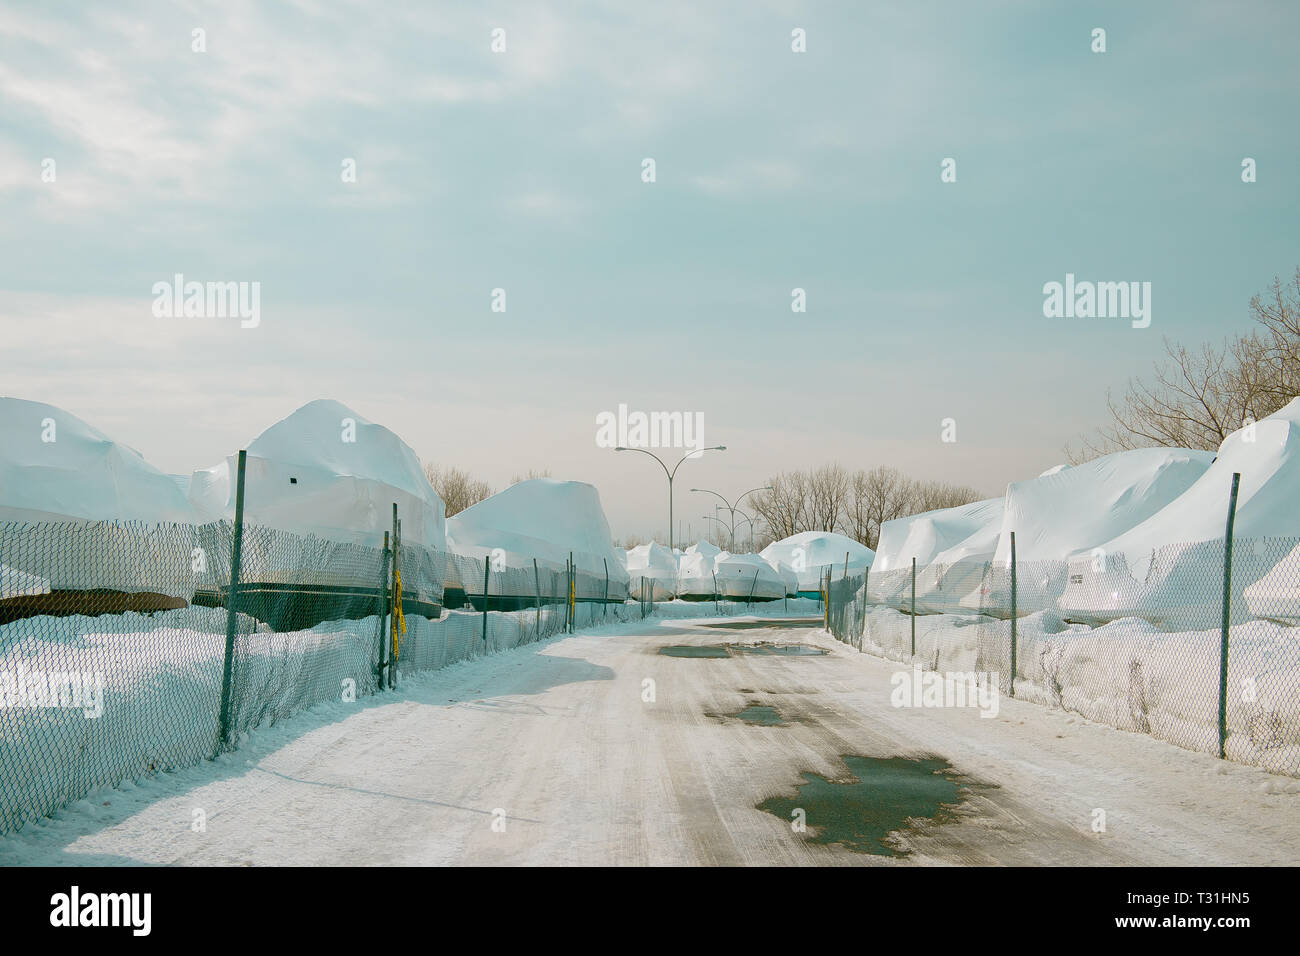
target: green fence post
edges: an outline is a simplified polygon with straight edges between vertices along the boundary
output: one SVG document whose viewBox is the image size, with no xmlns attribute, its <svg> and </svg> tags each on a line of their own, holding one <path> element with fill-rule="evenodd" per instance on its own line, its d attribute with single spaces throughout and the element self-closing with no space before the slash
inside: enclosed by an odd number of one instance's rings
<svg viewBox="0 0 1300 956">
<path fill-rule="evenodd" d="M 390 532 L 385 531 L 381 565 L 381 572 L 379 584 L 379 633 L 376 670 L 377 678 L 377 689 L 381 691 L 385 688 L 386 660 L 386 650 L 388 639 L 387 619 L 390 594 L 389 582 L 390 562 Z"/>
<path fill-rule="evenodd" d="M 609 580 L 607 559 L 602 559 L 604 564 L 605 576 L 604 596 L 603 600 L 602 617 L 603 618 L 607 617 L 608 597 L 608 586 Z"/>
<path fill-rule="evenodd" d="M 1224 552 L 1224 575 L 1221 632 L 1219 698 L 1219 758 L 1224 760 L 1226 751 L 1227 723 L 1227 687 L 1229 656 L 1229 647 L 1232 549 L 1236 507 L 1241 473 L 1233 473 L 1225 535 Z"/>
<path fill-rule="evenodd" d="M 915 657 L 916 629 L 916 559 L 913 555 L 911 563 L 911 655 Z"/>
<path fill-rule="evenodd" d="M 539 639 L 541 636 L 541 604 L 540 581 L 540 574 L 537 559 L 533 558 L 534 569 L 535 573 L 535 581 L 537 608 L 537 632 Z"/>
<path fill-rule="evenodd" d="M 1017 631 L 1018 627 L 1017 608 L 1017 567 L 1015 537 L 1015 532 L 1010 532 L 1011 607 L 1010 632 L 1010 673 L 1009 696 L 1014 698 L 1015 684 L 1017 669 Z"/>
<path fill-rule="evenodd" d="M 219 717 L 217 753 L 227 746 L 229 736 L 233 686 L 233 665 L 237 624 L 237 596 L 239 584 L 242 544 L 245 485 L 246 450 L 240 450 L 238 457 L 236 500 L 231 558 L 230 579 L 227 600 L 227 627 Z"/>
<path fill-rule="evenodd" d="M 482 624 L 482 639 L 486 645 L 487 637 L 488 615 L 488 601 L 489 579 L 491 559 L 489 554 L 485 559 L 484 580 L 483 601 Z"/>
</svg>

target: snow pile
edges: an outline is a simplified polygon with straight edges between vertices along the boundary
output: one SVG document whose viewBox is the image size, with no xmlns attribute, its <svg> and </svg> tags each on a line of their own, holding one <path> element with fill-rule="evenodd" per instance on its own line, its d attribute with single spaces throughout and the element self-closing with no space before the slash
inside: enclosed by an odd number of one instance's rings
<svg viewBox="0 0 1300 956">
<path fill-rule="evenodd" d="M 621 550 L 615 547 L 596 487 L 587 483 L 546 478 L 524 480 L 462 511 L 447 521 L 447 547 L 454 553 L 478 559 L 487 558 L 507 568 L 531 568 L 533 558 L 563 566 L 572 554 L 578 574 L 603 581 L 608 572 L 611 598 L 626 595 L 629 576 Z"/>
<path fill-rule="evenodd" d="M 395 434 L 336 401 L 321 399 L 308 403 L 262 433 L 247 446 L 244 522 L 343 543 L 381 547 L 384 531 L 392 529 L 392 506 L 396 501 L 405 543 L 442 551 L 445 546 L 444 505 L 428 481 L 413 450 Z M 220 518 L 233 520 L 238 454 L 210 468 L 194 472 L 189 492 L 196 509 L 209 520 Z"/>
<path fill-rule="evenodd" d="M 1296 492 L 1300 485 L 1300 431 L 1300 402 L 1299 398 L 1272 415 L 1232 433 L 1221 445 L 1216 459 L 1183 494 L 1129 530 L 1099 544 L 1091 554 L 1074 557 L 1068 563 L 1069 579 L 1058 605 L 1072 619 L 1099 622 L 1135 615 L 1171 628 L 1204 626 L 1217 618 L 1222 600 L 1223 539 L 1233 472 L 1241 473 L 1234 537 L 1239 546 L 1245 538 L 1262 541 L 1270 536 L 1300 537 L 1300 509 L 1295 508 Z M 1243 620 L 1250 611 L 1241 591 L 1263 578 L 1280 557 L 1271 546 L 1234 547 L 1233 572 L 1233 621 Z"/>
<path fill-rule="evenodd" d="M 1003 519 L 990 572 L 979 587 L 961 600 L 961 606 L 1002 617 L 1010 613 L 1009 561 L 1011 532 L 1015 533 L 1018 568 L 1017 605 L 1019 614 L 1055 607 L 1067 584 L 1067 558 L 1098 547 L 1146 520 L 1188 490 L 1209 468 L 1214 456 L 1208 452 L 1180 449 L 1150 448 L 1113 453 L 1073 467 L 1058 467 L 1032 480 L 1011 483 L 1007 488 Z"/>
<path fill-rule="evenodd" d="M 195 513 L 173 480 L 145 461 L 138 452 L 113 440 L 78 417 L 49 404 L 13 398 L 0 398 L 0 523 L 51 523 L 59 526 L 37 534 L 9 529 L 16 537 L 2 548 L 7 569 L 5 590 L 16 585 L 32 593 L 24 575 L 41 579 L 43 589 L 156 591 L 188 597 L 194 592 L 189 560 L 192 544 L 171 555 L 149 545 L 149 527 L 164 524 L 192 525 Z"/>
<path fill-rule="evenodd" d="M 643 578 L 652 584 L 654 600 L 672 600 L 677 595 L 677 556 L 671 551 L 655 541 L 626 550 L 625 567 L 628 573 L 633 595 L 640 595 L 640 582 Z"/>
<path fill-rule="evenodd" d="M 761 556 L 780 571 L 783 577 L 794 574 L 797 594 L 818 595 L 825 571 L 830 568 L 837 578 L 843 574 L 847 557 L 848 575 L 856 575 L 872 565 L 875 553 L 860 543 L 844 535 L 833 532 L 810 531 L 798 533 L 771 544 L 761 552 Z"/>
<path fill-rule="evenodd" d="M 1056 611 L 1042 611 L 1018 620 L 1015 697 L 1062 709 L 1123 730 L 1144 733 L 1190 750 L 1217 754 L 1220 633 L 1217 629 L 1161 632 L 1149 621 L 1128 617 L 1096 628 L 1066 623 Z M 1272 772 L 1300 776 L 1300 644 L 1290 629 L 1262 620 L 1236 625 L 1230 630 L 1227 758 Z M 861 650 L 936 671 L 997 673 L 1000 693 L 1009 693 L 1011 622 L 972 614 L 940 614 L 916 617 L 916 655 L 911 655 L 911 617 L 894 609 L 877 607 L 868 612 Z"/>
</svg>

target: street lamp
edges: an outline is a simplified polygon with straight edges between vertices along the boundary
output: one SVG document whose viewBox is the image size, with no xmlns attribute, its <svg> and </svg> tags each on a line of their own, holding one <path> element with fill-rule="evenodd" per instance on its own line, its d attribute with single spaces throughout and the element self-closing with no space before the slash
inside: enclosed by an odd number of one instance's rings
<svg viewBox="0 0 1300 956">
<path fill-rule="evenodd" d="M 619 452 L 631 450 L 641 452 L 653 458 L 661 465 L 668 479 L 669 493 L 669 551 L 673 551 L 673 481 L 676 471 L 685 460 L 698 456 L 703 451 L 712 450 L 725 451 L 727 446 L 711 446 L 707 448 L 693 450 L 681 458 L 670 470 L 661 458 L 645 449 L 622 446 L 616 446 L 613 451 Z"/>
<path fill-rule="evenodd" d="M 691 488 L 691 492 L 708 493 L 714 495 L 723 501 L 731 515 L 731 523 L 730 527 L 731 539 L 731 544 L 734 549 L 735 514 L 738 509 L 729 502 L 718 492 L 709 489 Z M 736 500 L 735 505 L 737 505 L 748 495 L 758 491 L 772 490 L 772 486 L 763 486 L 751 489 L 741 494 Z M 752 529 L 752 518 L 751 520 L 751 531 Z"/>
</svg>

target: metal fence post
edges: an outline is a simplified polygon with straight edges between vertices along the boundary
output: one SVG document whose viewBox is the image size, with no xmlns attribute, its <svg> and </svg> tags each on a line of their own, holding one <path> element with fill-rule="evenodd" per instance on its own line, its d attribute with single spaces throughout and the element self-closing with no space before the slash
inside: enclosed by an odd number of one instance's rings
<svg viewBox="0 0 1300 956">
<path fill-rule="evenodd" d="M 573 633 L 576 628 L 576 565 L 573 558 L 573 553 L 571 550 L 569 558 L 570 574 L 568 602 L 569 600 L 569 632 Z"/>
<path fill-rule="evenodd" d="M 217 748 L 218 752 L 227 745 L 229 736 L 233 687 L 233 666 L 237 625 L 237 600 L 242 552 L 243 519 L 245 488 L 246 450 L 240 450 L 238 457 L 236 499 L 229 585 L 227 601 L 227 629 L 222 681 Z"/>
<path fill-rule="evenodd" d="M 393 502 L 393 510 L 392 550 L 391 554 L 392 568 L 391 581 L 392 595 L 390 603 L 391 623 L 391 646 L 387 669 L 388 689 L 395 688 L 399 638 L 399 611 L 401 604 L 399 554 L 400 548 L 400 522 L 397 515 L 398 511 L 397 503 Z"/>
<path fill-rule="evenodd" d="M 913 555 L 911 563 L 911 613 L 910 617 L 911 621 L 911 655 L 914 657 L 916 653 L 915 647 L 916 641 L 916 559 Z"/>
<path fill-rule="evenodd" d="M 484 578 L 483 601 L 482 624 L 482 640 L 486 643 L 487 639 L 489 578 L 491 561 L 490 556 L 485 558 Z"/>
<path fill-rule="evenodd" d="M 535 577 L 536 598 L 537 632 L 539 639 L 541 635 L 541 603 L 540 580 L 540 574 L 537 559 L 533 558 Z"/>
<path fill-rule="evenodd" d="M 756 570 L 753 581 L 751 583 L 751 587 L 747 601 L 747 608 L 752 605 L 753 595 L 756 585 L 757 578 L 759 574 L 759 570 Z"/>
<path fill-rule="evenodd" d="M 1015 537 L 1014 530 L 1010 535 L 1010 562 L 1011 580 L 1010 587 L 1011 593 L 1010 608 L 1011 612 L 1010 625 L 1010 671 L 1009 696 L 1014 697 L 1017 668 L 1018 609 L 1017 568 Z"/>
<path fill-rule="evenodd" d="M 604 564 L 605 576 L 604 596 L 602 610 L 602 618 L 607 617 L 608 599 L 608 591 L 609 579 L 607 559 L 602 559 Z"/>
<path fill-rule="evenodd" d="M 719 597 L 718 586 L 717 588 L 716 572 L 711 572 L 714 586 L 715 615 L 720 614 Z"/>
<path fill-rule="evenodd" d="M 1225 535 L 1224 550 L 1224 573 L 1220 660 L 1219 703 L 1218 721 L 1219 725 L 1219 759 L 1225 759 L 1227 731 L 1227 690 L 1229 651 L 1232 550 L 1236 507 L 1241 473 L 1233 473 Z"/>
<path fill-rule="evenodd" d="M 386 650 L 388 638 L 387 629 L 388 604 L 390 595 L 389 584 L 390 560 L 390 532 L 385 530 L 378 589 L 379 603 L 379 617 L 377 659 L 376 663 L 377 689 L 382 691 L 385 686 Z"/>
</svg>

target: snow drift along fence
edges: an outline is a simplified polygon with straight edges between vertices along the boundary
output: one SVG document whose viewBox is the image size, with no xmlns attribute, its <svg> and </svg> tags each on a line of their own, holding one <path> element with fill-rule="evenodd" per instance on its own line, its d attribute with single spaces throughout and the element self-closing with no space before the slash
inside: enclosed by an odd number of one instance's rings
<svg viewBox="0 0 1300 956">
<path fill-rule="evenodd" d="M 626 602 L 627 585 L 541 560 L 510 566 L 401 544 L 400 533 L 371 547 L 343 544 L 257 526 L 241 528 L 238 577 L 231 580 L 236 529 L 229 521 L 197 526 L 94 523 L 0 524 L 0 834 L 125 779 L 191 766 L 234 745 L 244 733 L 319 703 L 374 694 L 404 675 L 548 637 L 561 631 L 629 618 L 644 611 Z"/>
<path fill-rule="evenodd" d="M 928 670 L 997 675 L 1000 693 L 1066 710 L 1121 729 L 1149 734 L 1179 746 L 1288 775 L 1300 774 L 1300 538 L 1222 539 L 1163 547 L 1143 557 L 1095 553 L 1076 560 L 987 563 L 974 574 L 970 567 L 927 568 L 916 571 L 916 615 L 911 614 L 912 571 L 907 569 L 830 582 L 828 624 L 833 636 L 861 650 Z"/>
</svg>

